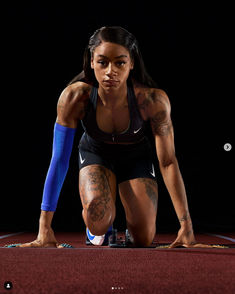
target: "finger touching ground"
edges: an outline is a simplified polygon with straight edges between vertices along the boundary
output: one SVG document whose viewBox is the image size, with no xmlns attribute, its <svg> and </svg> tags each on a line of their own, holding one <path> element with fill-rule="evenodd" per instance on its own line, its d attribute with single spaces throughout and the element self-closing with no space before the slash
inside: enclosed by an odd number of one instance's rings
<svg viewBox="0 0 235 294">
<path fill-rule="evenodd" d="M 60 244 L 58 243 L 48 243 L 43 245 L 38 242 L 39 241 L 35 241 L 33 242 L 26 243 L 20 244 L 9 244 L 4 246 L 4 247 L 9 248 L 17 248 L 15 247 L 22 248 L 56 248 L 60 249 L 71 248 L 75 248 L 69 244 L 65 243 Z"/>
</svg>

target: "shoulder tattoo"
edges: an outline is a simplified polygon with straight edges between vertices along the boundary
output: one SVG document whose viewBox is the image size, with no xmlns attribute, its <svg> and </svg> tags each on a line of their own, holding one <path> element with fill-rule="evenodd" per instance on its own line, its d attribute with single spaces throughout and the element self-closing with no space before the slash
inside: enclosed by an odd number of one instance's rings
<svg viewBox="0 0 235 294">
<path fill-rule="evenodd" d="M 167 111 L 168 105 L 167 107 L 168 100 L 166 94 L 164 96 L 164 92 L 160 90 L 156 92 L 156 89 L 150 89 L 150 88 L 146 90 L 143 100 L 143 93 L 141 98 L 141 92 L 137 97 L 137 98 L 139 102 L 139 108 L 145 112 L 145 113 L 149 113 L 148 117 L 149 116 L 153 132 L 155 135 L 164 136 L 168 135 L 170 132 L 172 128 L 172 123 L 169 111 Z M 157 109 L 158 107 L 159 109 L 160 110 L 156 112 Z M 156 110 L 153 111 L 153 109 L 156 109 Z"/>
<path fill-rule="evenodd" d="M 149 107 L 148 106 L 154 103 L 159 103 L 164 104 L 164 100 L 165 98 L 162 94 L 158 93 L 157 93 L 155 89 L 148 88 L 147 90 L 146 88 L 145 94 L 141 93 L 140 92 L 137 96 L 137 100 L 139 101 L 139 105 L 138 103 L 140 109 L 145 110 Z"/>
</svg>

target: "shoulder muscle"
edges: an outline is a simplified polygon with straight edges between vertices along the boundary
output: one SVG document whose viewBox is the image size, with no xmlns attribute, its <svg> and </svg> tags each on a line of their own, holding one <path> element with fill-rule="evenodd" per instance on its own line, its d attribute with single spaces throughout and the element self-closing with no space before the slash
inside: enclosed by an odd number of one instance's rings
<svg viewBox="0 0 235 294">
<path fill-rule="evenodd" d="M 151 125 L 154 136 L 163 136 L 168 135 L 172 128 L 171 115 L 170 117 L 171 107 L 169 99 L 167 95 L 164 91 L 160 89 L 150 88 L 141 89 L 137 97 L 139 108 L 143 118 L 146 120 L 150 120 Z"/>
<path fill-rule="evenodd" d="M 145 120 L 150 119 L 156 112 L 160 111 L 165 110 L 170 113 L 170 103 L 169 99 L 167 95 L 164 90 L 153 88 L 141 88 L 136 90 L 136 95 L 138 103 L 139 108 L 141 112 L 141 113 Z"/>
<path fill-rule="evenodd" d="M 70 85 L 64 89 L 59 98 L 57 106 L 57 122 L 65 126 L 72 127 L 76 127 L 77 121 L 81 119 L 82 118 L 84 114 L 84 110 L 86 102 L 89 98 L 89 97 L 91 86 L 82 82 L 78 82 L 71 85 Z"/>
</svg>

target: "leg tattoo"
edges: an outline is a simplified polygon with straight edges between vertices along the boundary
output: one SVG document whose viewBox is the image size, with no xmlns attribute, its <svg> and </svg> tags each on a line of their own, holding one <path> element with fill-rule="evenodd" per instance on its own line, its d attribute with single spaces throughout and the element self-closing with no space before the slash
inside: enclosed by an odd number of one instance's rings
<svg viewBox="0 0 235 294">
<path fill-rule="evenodd" d="M 157 186 L 156 182 L 155 182 L 151 180 L 145 179 L 144 178 L 139 180 L 143 183 L 144 183 L 146 191 L 146 193 L 152 202 L 156 211 L 157 211 L 157 203 L 158 199 Z"/>
<path fill-rule="evenodd" d="M 87 173 L 82 177 L 81 184 L 81 195 L 83 199 L 84 204 L 88 207 L 88 212 L 92 221 L 94 222 L 101 221 L 105 215 L 107 209 L 107 205 L 111 199 L 111 192 L 108 179 L 111 175 L 103 167 L 97 166 L 89 169 Z M 94 196 L 92 201 L 90 197 L 91 192 Z"/>
</svg>

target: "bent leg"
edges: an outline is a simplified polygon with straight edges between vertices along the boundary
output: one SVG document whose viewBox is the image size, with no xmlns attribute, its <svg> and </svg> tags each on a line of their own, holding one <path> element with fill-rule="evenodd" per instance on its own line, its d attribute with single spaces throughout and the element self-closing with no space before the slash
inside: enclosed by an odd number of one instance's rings
<svg viewBox="0 0 235 294">
<path fill-rule="evenodd" d="M 82 204 L 83 208 L 82 215 L 85 223 L 93 235 L 102 235 L 106 233 L 108 229 L 112 224 L 115 218 L 116 212 L 115 204 L 116 198 L 116 179 L 114 174 L 108 169 L 100 165 L 90 165 L 81 169 L 79 173 L 79 190 Z"/>
<path fill-rule="evenodd" d="M 147 178 L 138 178 L 130 180 L 124 182 L 119 185 L 119 190 L 120 196 L 126 215 L 127 227 L 133 240 L 135 246 L 150 246 L 155 236 L 156 230 L 156 217 L 157 213 L 158 191 L 157 184 L 155 180 Z"/>
</svg>

